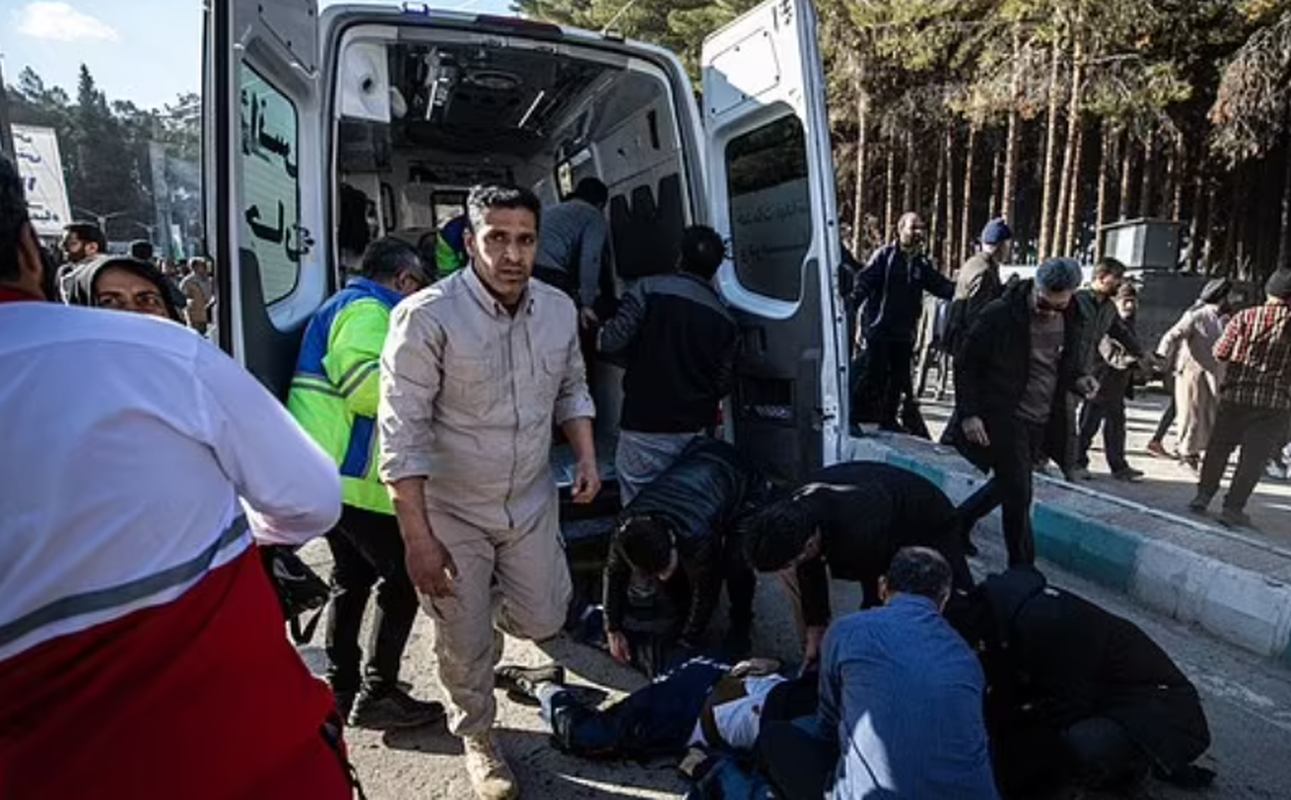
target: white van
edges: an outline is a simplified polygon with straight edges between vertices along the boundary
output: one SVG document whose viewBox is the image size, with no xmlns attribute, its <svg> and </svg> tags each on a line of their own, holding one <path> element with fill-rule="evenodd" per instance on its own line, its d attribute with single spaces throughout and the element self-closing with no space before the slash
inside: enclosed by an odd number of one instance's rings
<svg viewBox="0 0 1291 800">
<path fill-rule="evenodd" d="M 532 187 L 547 205 L 557 203 L 582 176 L 597 176 L 610 187 L 609 217 L 617 291 L 637 278 L 673 269 L 680 234 L 687 223 L 709 223 L 730 241 L 733 257 L 719 272 L 720 291 L 739 317 L 744 336 L 736 389 L 725 415 L 728 437 L 774 477 L 790 481 L 848 454 L 846 329 L 836 272 L 841 258 L 824 82 L 814 12 L 809 0 L 772 0 L 711 35 L 703 46 L 702 112 L 678 57 L 660 48 L 615 37 L 522 20 L 408 8 L 333 5 L 320 15 L 316 0 L 225 0 L 207 4 L 205 80 L 206 221 L 209 248 L 217 264 L 220 342 L 281 397 L 286 394 L 304 325 L 338 285 L 342 274 L 337 238 L 341 184 L 361 189 L 372 200 L 380 230 L 414 240 L 461 210 L 466 187 L 496 179 Z M 621 391 L 614 367 L 596 363 L 597 433 L 601 457 L 611 462 Z"/>
</svg>

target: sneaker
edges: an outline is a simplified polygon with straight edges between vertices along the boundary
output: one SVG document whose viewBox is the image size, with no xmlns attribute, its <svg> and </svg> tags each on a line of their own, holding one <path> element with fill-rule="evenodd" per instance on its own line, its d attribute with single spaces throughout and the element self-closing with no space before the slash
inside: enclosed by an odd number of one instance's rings
<svg viewBox="0 0 1291 800">
<path fill-rule="evenodd" d="M 1127 468 L 1114 472 L 1113 477 L 1118 480 L 1125 482 L 1136 482 L 1143 478 L 1145 474 L 1144 472 L 1136 469 L 1127 467 Z"/>
<path fill-rule="evenodd" d="M 1192 512 L 1200 514 L 1205 514 L 1213 498 L 1203 494 L 1197 494 L 1194 498 L 1188 505 L 1188 509 Z"/>
<path fill-rule="evenodd" d="M 1146 451 L 1150 454 L 1156 457 L 1166 459 L 1170 458 L 1170 455 L 1165 448 L 1161 441 L 1153 440 L 1146 447 Z"/>
<path fill-rule="evenodd" d="M 1288 468 L 1276 460 L 1272 460 L 1266 465 L 1265 472 L 1266 476 L 1272 479 L 1284 481 L 1288 479 Z"/>
<path fill-rule="evenodd" d="M 514 692 L 535 700 L 538 685 L 545 683 L 564 685 L 566 680 L 565 668 L 557 664 L 550 664 L 539 667 L 527 667 L 516 665 L 499 666 L 494 673 L 496 687 L 510 692 Z"/>
<path fill-rule="evenodd" d="M 491 733 L 475 736 L 468 736 L 463 738 L 468 776 L 478 800 L 516 800 L 520 795 L 519 787 L 513 772 L 503 757 Z"/>
<path fill-rule="evenodd" d="M 1242 510 L 1228 508 L 1224 508 L 1219 515 L 1219 519 L 1220 523 L 1228 527 L 1235 527 L 1248 528 L 1252 527 L 1252 521 L 1250 516 Z"/>
<path fill-rule="evenodd" d="M 366 687 L 359 693 L 348 716 L 349 723 L 352 727 L 379 730 L 418 727 L 435 723 L 445 718 L 445 708 L 440 702 L 416 700 L 397 686 L 374 691 Z"/>
</svg>

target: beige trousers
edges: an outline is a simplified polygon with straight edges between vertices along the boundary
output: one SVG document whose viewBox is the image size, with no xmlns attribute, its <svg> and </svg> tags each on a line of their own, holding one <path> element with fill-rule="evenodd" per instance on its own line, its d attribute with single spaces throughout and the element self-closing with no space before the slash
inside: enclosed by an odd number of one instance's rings
<svg viewBox="0 0 1291 800">
<path fill-rule="evenodd" d="M 1182 370 L 1176 375 L 1175 390 L 1176 411 L 1179 417 L 1180 432 L 1177 449 L 1183 457 L 1198 456 L 1206 450 L 1217 414 L 1219 402 L 1219 383 L 1216 376 L 1201 369 L 1189 367 Z"/>
<path fill-rule="evenodd" d="M 446 513 L 429 511 L 429 522 L 436 536 L 451 553 L 458 571 L 454 598 L 431 600 L 423 595 L 421 604 L 434 620 L 436 633 L 435 646 L 439 679 L 448 697 L 449 729 L 456 736 L 482 735 L 492 727 L 496 712 L 493 670 L 501 656 L 501 632 L 520 638 L 540 641 L 558 635 L 565 621 L 572 588 L 559 528 L 558 507 L 553 493 L 552 501 L 530 526 L 520 530 L 484 531 Z"/>
</svg>

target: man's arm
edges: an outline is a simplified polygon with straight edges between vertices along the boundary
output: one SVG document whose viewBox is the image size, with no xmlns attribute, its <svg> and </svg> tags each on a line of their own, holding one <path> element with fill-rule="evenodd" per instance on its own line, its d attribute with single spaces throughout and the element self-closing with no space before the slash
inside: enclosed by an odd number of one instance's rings
<svg viewBox="0 0 1291 800">
<path fill-rule="evenodd" d="M 829 575 L 823 558 L 816 558 L 799 565 L 796 569 L 804 624 L 808 627 L 822 627 L 828 625 L 831 615 L 831 606 L 829 588 Z"/>
<path fill-rule="evenodd" d="M 635 284 L 623 297 L 614 316 L 603 325 L 597 335 L 597 348 L 600 353 L 612 356 L 627 356 L 635 341 L 641 324 L 645 316 L 647 300 L 644 284 L 646 279 L 642 279 Z"/>
<path fill-rule="evenodd" d="M 1235 351 L 1239 345 L 1245 338 L 1244 324 L 1246 315 L 1242 312 L 1233 316 L 1226 326 L 1222 336 L 1213 349 L 1213 354 L 1218 361 L 1225 362 L 1232 360 Z"/>
<path fill-rule="evenodd" d="M 922 284 L 925 291 L 939 298 L 947 300 L 953 299 L 955 291 L 955 283 L 940 272 L 930 259 L 923 258 Z"/>
<path fill-rule="evenodd" d="M 841 675 L 839 675 L 838 642 L 839 631 L 837 627 L 832 627 L 826 635 L 822 647 L 821 666 L 819 672 L 819 692 L 817 718 L 818 734 L 833 742 L 838 734 L 841 711 Z"/>
<path fill-rule="evenodd" d="M 857 274 L 852 300 L 858 307 L 878 292 L 882 284 L 886 270 L 888 248 L 883 248 L 876 252 L 871 258 L 864 269 Z"/>
<path fill-rule="evenodd" d="M 958 410 L 962 418 L 981 417 L 984 412 L 982 405 L 982 394 L 980 381 L 988 379 L 986 365 L 996 344 L 996 330 L 995 315 L 988 312 L 977 317 L 970 325 L 967 333 L 954 359 L 954 376 Z"/>
<path fill-rule="evenodd" d="M 577 503 L 589 503 L 601 489 L 595 450 L 593 421 L 595 417 L 595 407 L 587 384 L 586 369 L 575 327 L 571 332 L 567 345 L 566 362 L 554 409 L 554 420 L 561 428 L 570 443 L 576 458 L 576 473 L 572 499 Z"/>
<path fill-rule="evenodd" d="M 589 218 L 589 223 L 584 229 L 580 243 L 579 286 L 580 308 L 592 308 L 599 293 L 603 254 L 607 239 L 607 225 L 603 215 L 598 211 L 594 219 Z"/>
<path fill-rule="evenodd" d="M 1132 356 L 1137 359 L 1141 359 L 1144 355 L 1143 349 L 1134 330 L 1118 313 L 1113 319 L 1107 335 L 1114 341 L 1118 343 Z"/>
<path fill-rule="evenodd" d="M 689 559 L 680 556 L 692 590 L 692 599 L 687 619 L 681 631 L 681 639 L 688 644 L 696 644 L 705 631 L 718 604 L 722 582 L 721 557 L 721 548 L 714 538 L 701 546 L 693 558 Z"/>
<path fill-rule="evenodd" d="M 623 554 L 616 534 L 612 539 L 603 571 L 603 587 L 602 598 L 603 602 L 604 624 L 607 633 L 621 632 L 624 616 L 624 609 L 631 572 L 631 568 Z"/>
<path fill-rule="evenodd" d="M 1195 311 L 1191 310 L 1184 313 L 1181 317 L 1161 338 L 1156 349 L 1156 356 L 1168 362 L 1173 363 L 1181 345 L 1191 334 L 1195 319 Z"/>
<path fill-rule="evenodd" d="M 375 301 L 365 300 L 350 304 L 337 315 L 331 328 L 327 353 L 323 360 L 323 366 L 331 384 L 340 392 L 349 411 L 357 416 L 376 417 L 380 398 L 380 357 L 389 326 L 389 310 Z"/>
<path fill-rule="evenodd" d="M 341 513 L 341 480 L 334 463 L 254 377 L 216 348 L 199 345 L 194 371 L 199 384 L 197 397 L 209 447 L 241 497 L 255 538 L 262 543 L 296 545 L 328 532 L 336 523 Z"/>
</svg>

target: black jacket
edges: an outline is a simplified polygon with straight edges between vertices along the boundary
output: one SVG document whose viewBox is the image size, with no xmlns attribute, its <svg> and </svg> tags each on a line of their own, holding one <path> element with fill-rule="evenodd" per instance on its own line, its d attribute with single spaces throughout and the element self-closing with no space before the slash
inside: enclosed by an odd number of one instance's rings
<svg viewBox="0 0 1291 800">
<path fill-rule="evenodd" d="M 689 580 L 692 599 L 681 637 L 693 641 L 703 633 L 717 604 L 723 575 L 723 555 L 736 518 L 769 496 L 769 485 L 729 443 L 702 437 L 692 442 L 663 474 L 646 486 L 620 514 L 620 519 L 638 515 L 650 515 L 668 520 L 677 532 L 678 564 Z M 604 569 L 604 610 L 607 630 L 616 631 L 622 628 L 625 604 L 632 569 L 625 556 L 616 529 Z"/>
<path fill-rule="evenodd" d="M 960 421 L 975 416 L 984 419 L 989 427 L 992 420 L 1012 420 L 1024 394 L 1029 376 L 1031 349 L 1031 296 L 1034 290 L 1033 279 L 1009 284 L 1002 296 L 987 306 L 972 325 L 957 351 L 954 364 L 956 403 L 955 414 L 947 428 L 947 439 L 970 461 L 982 469 L 991 466 L 990 453 L 964 439 Z M 1080 329 L 1074 302 L 1065 313 L 1065 341 L 1046 439 L 1046 452 L 1061 463 L 1067 460 L 1069 425 L 1068 395 L 1077 379 L 1084 374 L 1078 355 Z"/>
<path fill-rule="evenodd" d="M 1102 296 L 1087 287 L 1077 291 L 1072 299 L 1078 313 L 1079 340 L 1078 349 L 1080 368 L 1085 374 L 1097 376 L 1099 369 L 1107 363 L 1103 355 L 1105 337 L 1109 338 L 1130 356 L 1141 359 L 1143 350 L 1137 339 L 1133 326 L 1120 317 L 1114 299 Z"/>
<path fill-rule="evenodd" d="M 915 545 L 929 546 L 942 552 L 951 563 L 960 588 L 968 589 L 962 579 L 972 580 L 960 544 L 959 518 L 954 505 L 935 484 L 913 472 L 880 462 L 862 461 L 836 464 L 816 472 L 796 493 L 796 501 L 810 504 L 822 534 L 822 557 L 803 564 L 797 569 L 804 621 L 809 626 L 824 626 L 830 619 L 829 578 L 862 583 L 866 608 L 878 604 L 877 582 L 899 548 Z"/>
<path fill-rule="evenodd" d="M 925 291 L 949 301 L 954 293 L 955 285 L 940 273 L 925 255 L 907 256 L 894 242 L 878 250 L 857 277 L 852 301 L 858 306 L 864 304 L 862 323 L 865 338 L 914 342 L 917 330 L 917 324 L 923 308 L 923 295 Z"/>
<path fill-rule="evenodd" d="M 987 677 L 993 688 L 998 684 L 1040 725 L 1059 731 L 1080 720 L 1100 715 L 1118 722 L 1141 749 L 1167 772 L 1175 772 L 1198 758 L 1210 746 L 1210 732 L 1197 690 L 1168 655 L 1136 625 L 1068 592 L 1047 586 L 1043 575 L 1033 570 L 1013 570 L 988 577 L 979 588 L 991 608 L 996 640 L 992 648 L 1003 654 Z"/>
<path fill-rule="evenodd" d="M 625 430 L 647 433 L 695 433 L 715 424 L 719 401 L 731 392 L 739 337 L 739 327 L 710 284 L 697 277 L 680 273 L 640 279 L 625 295 L 615 316 L 606 323 L 598 335 L 598 350 L 625 367 L 621 427 Z"/>
</svg>

